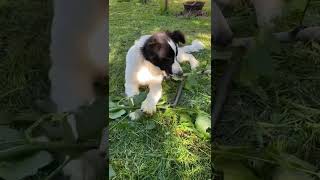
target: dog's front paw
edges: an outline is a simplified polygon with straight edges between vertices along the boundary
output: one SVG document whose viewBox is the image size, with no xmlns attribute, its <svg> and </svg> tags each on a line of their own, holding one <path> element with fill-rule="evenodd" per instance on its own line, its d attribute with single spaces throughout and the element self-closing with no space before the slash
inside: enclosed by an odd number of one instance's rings
<svg viewBox="0 0 320 180">
<path fill-rule="evenodd" d="M 197 60 L 195 60 L 190 63 L 192 71 L 193 70 L 195 70 L 199 65 L 199 61 Z"/>
<path fill-rule="evenodd" d="M 146 100 L 144 101 L 143 102 L 141 106 L 141 109 L 143 112 L 151 115 L 156 112 L 156 105 L 153 103 Z"/>
</svg>

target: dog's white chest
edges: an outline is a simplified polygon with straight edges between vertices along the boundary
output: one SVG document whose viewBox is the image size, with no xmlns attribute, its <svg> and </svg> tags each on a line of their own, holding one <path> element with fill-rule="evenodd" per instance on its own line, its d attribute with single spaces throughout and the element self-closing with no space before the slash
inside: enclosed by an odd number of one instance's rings
<svg viewBox="0 0 320 180">
<path fill-rule="evenodd" d="M 147 66 L 143 66 L 137 71 L 136 75 L 137 81 L 138 79 L 139 84 L 144 85 L 148 85 L 146 84 L 161 82 L 163 78 L 163 75 L 155 72 L 154 71 L 153 69 Z"/>
</svg>

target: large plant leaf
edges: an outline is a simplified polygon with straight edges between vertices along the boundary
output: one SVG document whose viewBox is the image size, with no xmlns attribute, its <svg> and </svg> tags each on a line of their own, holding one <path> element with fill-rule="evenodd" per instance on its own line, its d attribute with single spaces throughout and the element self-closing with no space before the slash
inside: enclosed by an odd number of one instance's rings
<svg viewBox="0 0 320 180">
<path fill-rule="evenodd" d="M 51 162 L 52 162 L 52 157 L 49 153 L 45 151 L 41 151 L 30 156 L 26 157 L 20 159 L 12 160 L 9 162 L 0 162 L 0 177 L 6 180 L 19 180 L 25 177 L 33 175 L 37 173 L 38 169 L 39 169 L 47 165 Z"/>
<path fill-rule="evenodd" d="M 115 112 L 109 112 L 109 118 L 111 119 L 115 119 L 119 118 L 127 112 L 123 109 L 120 110 Z"/>
<path fill-rule="evenodd" d="M 147 92 L 143 92 L 145 91 L 141 92 L 137 95 L 136 95 L 132 98 L 133 102 L 133 105 L 136 106 L 140 106 L 142 102 L 146 99 L 147 95 Z"/>
</svg>

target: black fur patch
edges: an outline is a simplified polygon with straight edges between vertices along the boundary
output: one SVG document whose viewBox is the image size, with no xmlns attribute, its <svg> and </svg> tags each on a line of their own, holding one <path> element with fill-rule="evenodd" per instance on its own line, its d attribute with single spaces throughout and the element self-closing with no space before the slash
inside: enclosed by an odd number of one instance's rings
<svg viewBox="0 0 320 180">
<path fill-rule="evenodd" d="M 183 43 L 184 45 L 185 41 L 185 37 L 183 33 L 181 31 L 177 30 L 176 31 L 170 32 L 171 31 L 166 31 L 167 35 L 176 43 L 178 43 L 176 44 Z"/>
<path fill-rule="evenodd" d="M 179 31 L 177 31 L 171 32 L 168 31 L 164 32 L 159 32 L 152 35 L 145 43 L 141 49 L 144 58 L 167 73 L 168 74 L 172 74 L 172 65 L 178 53 L 178 46 L 177 44 L 180 42 L 185 43 L 185 39 L 183 34 Z M 176 53 L 175 52 L 171 47 L 168 42 L 171 38 L 176 44 Z"/>
</svg>

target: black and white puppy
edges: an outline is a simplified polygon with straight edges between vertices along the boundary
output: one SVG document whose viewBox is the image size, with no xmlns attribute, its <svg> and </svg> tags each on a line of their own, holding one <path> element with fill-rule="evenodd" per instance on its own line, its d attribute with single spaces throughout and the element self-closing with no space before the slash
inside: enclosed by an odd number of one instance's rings
<svg viewBox="0 0 320 180">
<path fill-rule="evenodd" d="M 182 47 L 178 47 L 179 43 L 185 43 L 185 36 L 179 31 L 175 31 L 171 32 L 167 31 L 168 32 L 159 32 L 152 35 L 145 35 L 141 37 L 135 43 L 129 50 L 126 57 L 125 84 L 125 94 L 129 97 L 139 94 L 139 86 L 149 86 L 149 92 L 141 107 L 142 111 L 149 114 L 153 114 L 156 110 L 156 106 L 162 95 L 162 88 L 161 84 L 165 76 L 170 75 L 181 75 L 183 72 L 179 63 L 186 61 L 190 63 L 192 69 L 198 68 L 199 63 L 191 53 L 192 52 L 196 52 L 204 48 L 204 46 L 200 41 L 196 40 L 193 41 L 192 45 Z"/>
</svg>

